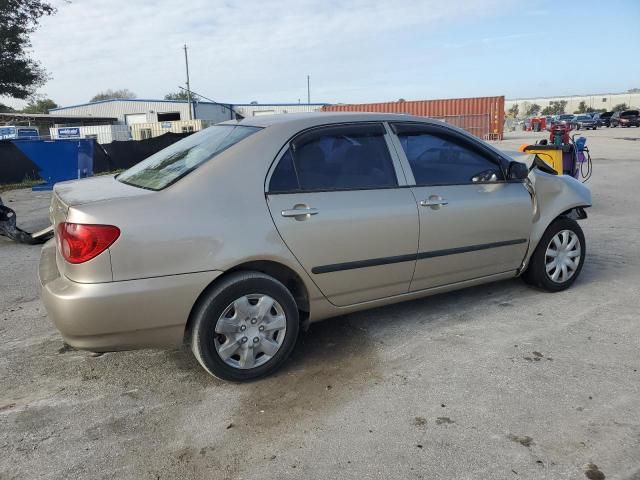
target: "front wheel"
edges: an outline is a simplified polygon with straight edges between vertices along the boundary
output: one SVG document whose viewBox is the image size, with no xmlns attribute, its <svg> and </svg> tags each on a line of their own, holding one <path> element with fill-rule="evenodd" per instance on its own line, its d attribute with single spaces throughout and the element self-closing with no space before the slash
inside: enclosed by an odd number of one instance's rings
<svg viewBox="0 0 640 480">
<path fill-rule="evenodd" d="M 268 375 L 278 369 L 290 355 L 298 338 L 299 328 L 299 319 L 297 305 L 291 293 L 282 283 L 270 276 L 258 272 L 248 271 L 234 273 L 225 278 L 201 299 L 194 313 L 191 341 L 192 350 L 199 363 L 211 374 L 224 380 L 245 381 Z"/>
<path fill-rule="evenodd" d="M 522 276 L 523 280 L 528 283 L 550 292 L 556 292 L 569 288 L 579 275 L 583 265 L 586 251 L 586 245 L 583 231 L 576 221 L 566 217 L 562 217 L 557 219 L 549 226 L 540 240 L 529 262 L 529 266 Z"/>
</svg>

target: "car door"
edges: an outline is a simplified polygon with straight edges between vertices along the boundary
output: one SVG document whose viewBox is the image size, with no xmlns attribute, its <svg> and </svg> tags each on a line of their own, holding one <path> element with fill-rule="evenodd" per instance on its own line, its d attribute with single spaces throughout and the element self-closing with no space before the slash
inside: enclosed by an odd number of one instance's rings
<svg viewBox="0 0 640 480">
<path fill-rule="evenodd" d="M 414 277 L 410 289 L 415 291 L 518 270 L 525 256 L 532 224 L 532 198 L 522 181 L 506 181 L 504 160 L 481 143 L 448 127 L 419 124 L 394 124 L 393 128 L 398 137 L 394 138 L 403 164 L 413 177 L 407 176 L 408 181 L 416 184 L 412 189 L 417 202 L 420 220 L 420 233 L 418 255 Z"/>
<path fill-rule="evenodd" d="M 419 223 L 416 205 L 396 156 L 392 153 L 387 132 L 381 123 L 334 125 L 311 129 L 298 135 L 282 151 L 267 179 L 266 188 L 268 206 L 278 231 L 285 243 L 329 301 L 338 306 L 344 306 L 408 292 L 415 264 Z"/>
</svg>

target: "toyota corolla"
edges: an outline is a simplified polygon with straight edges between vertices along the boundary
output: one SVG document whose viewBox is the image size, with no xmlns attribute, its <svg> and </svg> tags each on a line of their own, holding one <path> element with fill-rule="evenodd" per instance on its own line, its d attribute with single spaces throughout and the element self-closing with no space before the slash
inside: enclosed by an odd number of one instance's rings
<svg viewBox="0 0 640 480">
<path fill-rule="evenodd" d="M 293 349 L 301 329 L 316 321 L 364 309 L 518 276 L 543 290 L 554 292 L 568 288 L 577 278 L 585 260 L 585 238 L 577 221 L 592 202 L 589 190 L 573 178 L 517 162 L 491 146 L 461 130 L 438 121 L 404 115 L 365 113 L 317 113 L 265 116 L 219 124 L 185 138 L 121 174 L 56 184 L 50 209 L 56 237 L 44 246 L 39 269 L 43 300 L 50 317 L 71 346 L 96 352 L 179 345 L 186 340 L 200 363 L 211 375 L 238 382 L 266 375 L 281 366 Z"/>
</svg>

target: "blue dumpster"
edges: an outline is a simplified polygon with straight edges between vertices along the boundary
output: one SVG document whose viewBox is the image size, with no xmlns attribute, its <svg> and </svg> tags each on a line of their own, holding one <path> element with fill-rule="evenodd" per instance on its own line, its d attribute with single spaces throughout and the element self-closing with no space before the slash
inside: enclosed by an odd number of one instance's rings
<svg viewBox="0 0 640 480">
<path fill-rule="evenodd" d="M 93 176 L 93 155 L 94 141 L 90 139 L 62 139 L 58 140 L 17 140 L 13 142 L 38 168 L 40 177 L 47 183 L 34 186 L 32 190 L 51 190 L 55 183 L 68 180 L 77 179 Z"/>
</svg>

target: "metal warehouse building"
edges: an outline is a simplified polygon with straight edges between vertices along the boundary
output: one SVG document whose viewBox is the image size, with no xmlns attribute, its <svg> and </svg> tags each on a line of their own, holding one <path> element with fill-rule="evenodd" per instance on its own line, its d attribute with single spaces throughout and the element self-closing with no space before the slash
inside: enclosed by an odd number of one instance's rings
<svg viewBox="0 0 640 480">
<path fill-rule="evenodd" d="M 86 117 L 111 117 L 116 118 L 118 122 L 128 125 L 146 123 L 184 121 L 190 118 L 189 112 L 190 104 L 186 101 L 132 99 L 114 99 L 52 109 L 50 113 L 58 115 L 74 115 Z M 205 120 L 215 123 L 235 118 L 231 105 L 211 102 L 192 102 L 191 106 L 192 112 L 192 118 Z"/>
<path fill-rule="evenodd" d="M 249 117 L 272 114 L 295 113 L 299 113 L 319 111 L 328 104 L 322 103 L 313 103 L 309 104 L 295 103 L 285 103 L 263 104 L 252 103 L 250 104 L 234 104 L 233 107 L 236 112 L 244 117 Z"/>
<path fill-rule="evenodd" d="M 77 115 L 85 117 L 109 117 L 116 118 L 119 123 L 129 125 L 184 121 L 189 120 L 189 105 L 187 101 L 132 99 L 113 99 L 65 107 L 61 107 L 49 110 L 52 114 L 61 115 Z M 309 104 L 289 103 L 261 104 L 228 104 L 201 101 L 192 103 L 192 118 L 212 123 L 216 123 L 236 118 L 236 114 L 246 117 L 271 114 L 309 112 L 321 110 L 326 104 L 322 103 Z"/>
<path fill-rule="evenodd" d="M 509 99 L 505 101 L 505 108 L 507 111 L 515 104 L 519 104 L 519 111 L 523 113 L 530 105 L 537 104 L 543 109 L 555 101 L 567 101 L 565 112 L 572 113 L 578 110 L 581 102 L 585 102 L 586 106 L 595 109 L 604 109 L 611 111 L 615 106 L 623 103 L 632 108 L 640 108 L 640 93 L 604 93 L 598 94 L 563 96 L 524 98 Z"/>
</svg>

